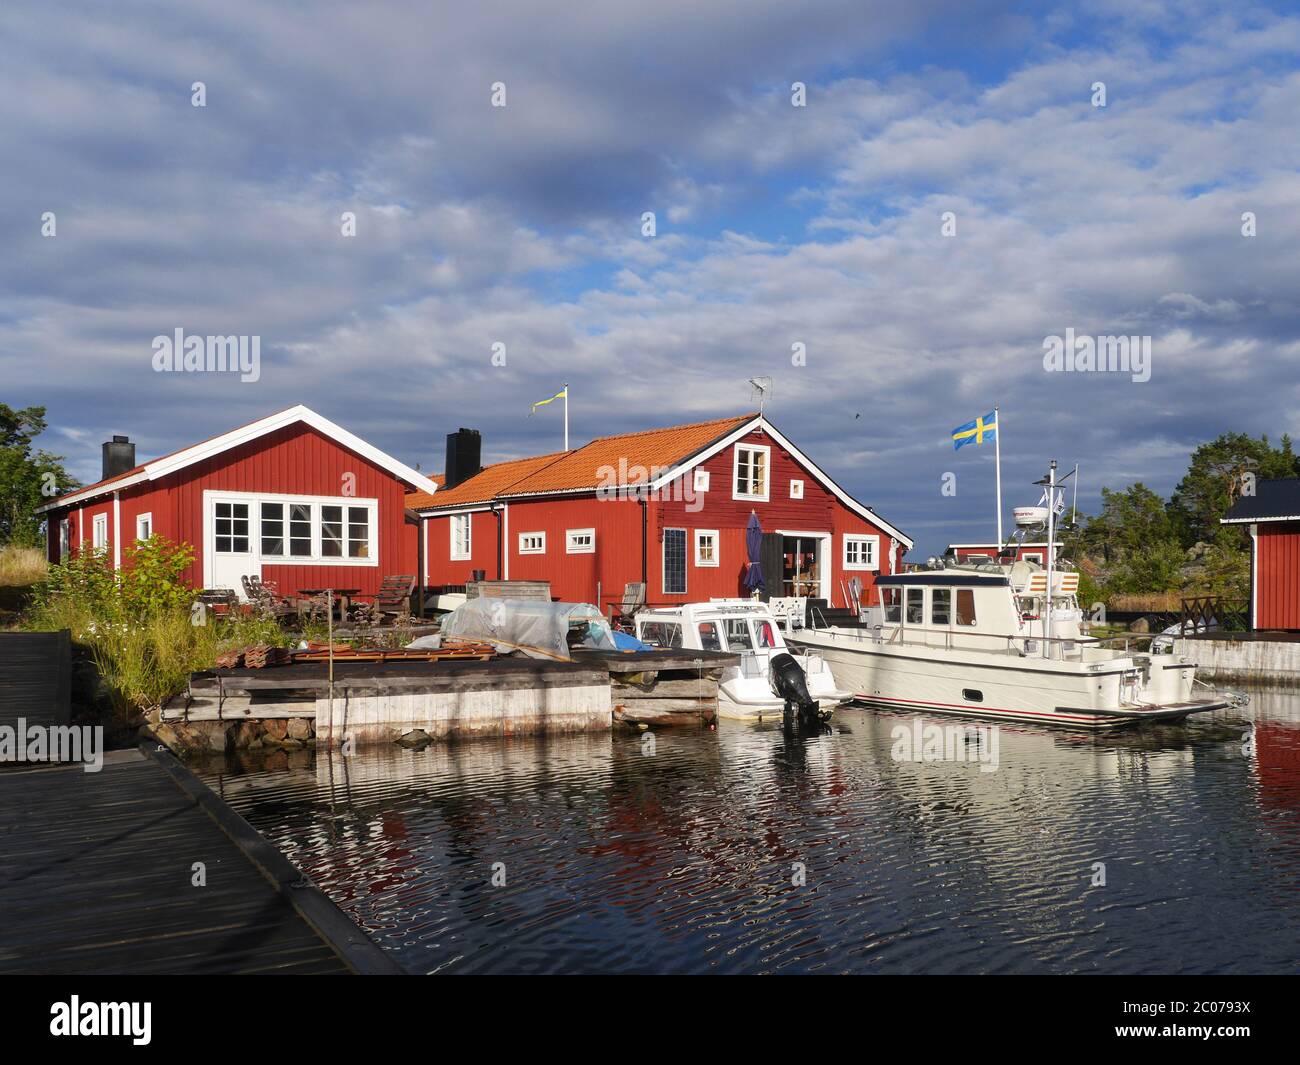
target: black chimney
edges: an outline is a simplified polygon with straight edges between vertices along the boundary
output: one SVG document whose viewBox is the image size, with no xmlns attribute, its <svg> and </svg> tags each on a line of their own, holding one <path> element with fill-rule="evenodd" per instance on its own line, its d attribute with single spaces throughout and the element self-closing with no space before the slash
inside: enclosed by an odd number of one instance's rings
<svg viewBox="0 0 1300 1065">
<path fill-rule="evenodd" d="M 444 489 L 453 488 L 479 473 L 481 469 L 481 436 L 479 431 L 460 427 L 456 432 L 447 434 Z"/>
<path fill-rule="evenodd" d="M 115 435 L 111 441 L 102 444 L 102 478 L 106 479 L 117 476 L 130 470 L 136 466 L 135 445 L 125 436 Z"/>
</svg>

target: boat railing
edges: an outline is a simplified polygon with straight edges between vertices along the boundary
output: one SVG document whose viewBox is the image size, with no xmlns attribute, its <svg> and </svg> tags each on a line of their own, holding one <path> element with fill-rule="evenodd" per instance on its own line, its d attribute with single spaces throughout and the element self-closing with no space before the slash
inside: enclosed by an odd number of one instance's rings
<svg viewBox="0 0 1300 1065">
<path fill-rule="evenodd" d="M 1040 654 L 1040 646 L 1046 644 L 1049 650 L 1048 659 L 1063 660 L 1072 652 L 1081 652 L 1084 646 L 1098 646 L 1123 640 L 1123 653 L 1129 653 L 1131 643 L 1155 638 L 1161 634 L 1126 633 L 1104 638 L 1082 637 L 1046 637 L 1039 635 L 968 632 L 957 630 L 913 630 L 915 638 L 908 638 L 908 626 L 894 626 L 887 636 L 883 632 L 884 626 L 878 625 L 867 628 L 836 627 L 832 629 L 824 624 L 807 631 L 833 631 L 836 635 L 850 636 L 857 640 L 911 646 L 942 647 L 947 650 L 955 650 L 953 638 L 958 636 L 994 642 L 993 650 L 1022 657 Z M 1000 640 L 1004 646 L 996 646 Z"/>
</svg>

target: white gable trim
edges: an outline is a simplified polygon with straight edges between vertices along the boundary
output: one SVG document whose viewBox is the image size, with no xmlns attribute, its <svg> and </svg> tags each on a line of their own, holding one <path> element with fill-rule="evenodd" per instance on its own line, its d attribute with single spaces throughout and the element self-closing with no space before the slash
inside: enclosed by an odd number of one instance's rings
<svg viewBox="0 0 1300 1065">
<path fill-rule="evenodd" d="M 853 499 L 762 416 L 758 415 L 744 423 L 722 438 L 688 460 L 673 467 L 650 485 L 651 490 L 659 489 L 735 443 L 759 427 L 805 467 L 817 480 L 849 509 L 904 544 L 910 550 L 915 542 L 874 512 Z"/>
<path fill-rule="evenodd" d="M 436 483 L 303 405 L 298 405 L 248 425 L 146 464 L 138 474 L 56 500 L 37 509 L 38 513 L 70 505 L 147 481 L 153 481 L 262 437 L 281 428 L 300 423 L 308 425 L 341 446 L 353 451 L 403 481 L 429 494 L 435 494 L 439 488 Z"/>
</svg>

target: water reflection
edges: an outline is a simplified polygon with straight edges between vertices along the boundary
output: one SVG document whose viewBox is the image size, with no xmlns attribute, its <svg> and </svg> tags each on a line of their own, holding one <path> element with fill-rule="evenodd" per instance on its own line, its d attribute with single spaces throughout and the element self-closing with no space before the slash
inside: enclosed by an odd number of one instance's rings
<svg viewBox="0 0 1300 1065">
<path fill-rule="evenodd" d="M 1292 972 L 1300 939 L 1300 695 L 1263 691 L 1249 708 L 1194 725 L 1102 737 L 1009 727 L 1000 730 L 996 773 L 969 762 L 896 761 L 894 729 L 912 718 L 861 711 L 839 712 L 830 734 L 802 738 L 771 727 L 722 722 L 717 732 L 664 731 L 649 755 L 640 737 L 617 734 L 522 738 L 431 747 L 421 752 L 375 747 L 350 758 L 305 756 L 203 767 L 212 785 L 412 970 L 469 972 L 1089 972 Z"/>
</svg>

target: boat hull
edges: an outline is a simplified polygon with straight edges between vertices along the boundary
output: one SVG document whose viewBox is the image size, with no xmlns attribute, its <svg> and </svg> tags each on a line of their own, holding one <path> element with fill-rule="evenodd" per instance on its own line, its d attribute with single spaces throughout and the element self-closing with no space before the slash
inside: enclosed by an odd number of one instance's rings
<svg viewBox="0 0 1300 1065">
<path fill-rule="evenodd" d="M 971 718 L 1021 722 L 1093 731 L 1127 728 L 1144 720 L 1170 722 L 1231 705 L 1221 698 L 1193 699 L 1191 693 L 1195 665 L 1185 659 L 1153 655 L 1140 666 L 1122 662 L 1092 669 L 1082 664 L 966 652 L 946 652 L 939 648 L 880 644 L 858 639 L 847 640 L 830 633 L 805 630 L 798 643 L 819 653 L 832 670 L 838 686 L 852 691 L 854 703 L 879 709 L 944 714 Z"/>
</svg>

